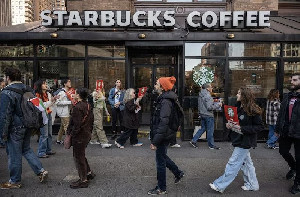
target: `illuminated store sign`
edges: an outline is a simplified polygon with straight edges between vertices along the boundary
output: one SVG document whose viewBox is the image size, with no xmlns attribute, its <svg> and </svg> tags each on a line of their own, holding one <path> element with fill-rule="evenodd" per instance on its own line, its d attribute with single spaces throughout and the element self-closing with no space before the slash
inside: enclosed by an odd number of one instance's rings
<svg viewBox="0 0 300 197">
<path fill-rule="evenodd" d="M 167 28 L 172 28 L 176 25 L 175 11 L 138 11 L 131 15 L 130 11 L 84 11 L 82 14 L 78 11 L 55 11 L 45 10 L 41 12 L 42 24 L 44 26 L 67 27 L 144 27 Z M 196 11 L 192 11 L 186 18 L 186 22 L 189 27 L 194 28 L 241 28 L 241 23 L 243 28 L 262 28 L 270 26 L 269 19 L 270 11 L 221 11 L 218 13 L 211 11 L 202 12 Z"/>
</svg>

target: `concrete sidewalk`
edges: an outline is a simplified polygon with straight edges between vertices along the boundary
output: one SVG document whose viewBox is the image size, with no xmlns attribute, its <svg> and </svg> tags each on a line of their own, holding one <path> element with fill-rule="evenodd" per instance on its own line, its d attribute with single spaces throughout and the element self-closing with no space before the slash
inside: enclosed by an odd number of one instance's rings
<svg viewBox="0 0 300 197">
<path fill-rule="evenodd" d="M 124 149 L 119 149 L 114 146 L 110 149 L 102 149 L 100 145 L 89 145 L 86 152 L 88 160 L 92 169 L 96 174 L 95 179 L 90 182 L 89 188 L 74 190 L 69 188 L 70 181 L 78 179 L 72 156 L 72 150 L 65 150 L 62 145 L 53 144 L 53 149 L 57 153 L 47 159 L 41 159 L 45 169 L 49 171 L 49 178 L 47 182 L 43 184 L 39 183 L 38 177 L 33 173 L 24 157 L 23 160 L 22 188 L 13 190 L 0 190 L 0 197 L 22 196 L 35 197 L 45 196 L 58 197 L 72 196 L 76 197 L 89 196 L 130 196 L 134 197 L 143 196 L 148 196 L 147 191 L 155 187 L 156 183 L 155 152 L 149 149 L 150 143 L 148 139 L 144 138 L 139 140 L 145 144 L 141 147 L 133 147 L 127 144 Z M 233 148 L 229 142 L 215 143 L 223 149 L 219 150 L 209 150 L 206 142 L 198 143 L 199 149 L 192 148 L 189 142 L 178 142 L 183 146 L 180 148 L 168 148 L 168 154 L 185 173 L 183 181 L 177 185 L 174 184 L 174 178 L 170 171 L 167 172 L 167 186 L 168 196 L 226 196 L 281 196 L 292 196 L 288 191 L 294 182 L 285 180 L 285 175 L 289 170 L 287 164 L 279 154 L 277 150 L 266 149 L 264 144 L 258 144 L 258 148 L 251 150 L 251 156 L 253 160 L 261 190 L 255 192 L 244 191 L 240 188 L 243 184 L 241 172 L 231 185 L 227 188 L 222 195 L 211 190 L 208 184 L 220 176 L 224 171 L 225 166 L 232 152 Z M 0 182 L 6 182 L 9 178 L 7 167 L 7 157 L 4 149 L 0 149 Z M 33 138 L 31 144 L 36 153 L 37 145 L 36 138 Z"/>
</svg>

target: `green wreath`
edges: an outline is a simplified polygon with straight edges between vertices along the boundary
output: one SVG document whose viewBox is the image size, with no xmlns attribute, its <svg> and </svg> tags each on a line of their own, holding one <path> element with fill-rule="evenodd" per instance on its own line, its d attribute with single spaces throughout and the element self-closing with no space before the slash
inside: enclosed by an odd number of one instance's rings
<svg viewBox="0 0 300 197">
<path fill-rule="evenodd" d="M 201 66 L 200 68 L 196 70 L 196 69 L 194 70 L 193 77 L 194 82 L 200 86 L 201 86 L 206 83 L 210 83 L 213 82 L 214 78 L 214 74 L 213 70 L 209 67 Z"/>
</svg>

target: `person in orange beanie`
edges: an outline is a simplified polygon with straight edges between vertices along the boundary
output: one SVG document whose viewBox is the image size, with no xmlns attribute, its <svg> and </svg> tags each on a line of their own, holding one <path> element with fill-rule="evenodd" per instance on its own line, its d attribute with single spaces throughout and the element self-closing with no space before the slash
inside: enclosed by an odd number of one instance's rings
<svg viewBox="0 0 300 197">
<path fill-rule="evenodd" d="M 161 86 L 164 91 L 168 91 L 171 90 L 176 82 L 176 78 L 173 76 L 169 77 L 162 77 L 158 79 Z"/>
</svg>

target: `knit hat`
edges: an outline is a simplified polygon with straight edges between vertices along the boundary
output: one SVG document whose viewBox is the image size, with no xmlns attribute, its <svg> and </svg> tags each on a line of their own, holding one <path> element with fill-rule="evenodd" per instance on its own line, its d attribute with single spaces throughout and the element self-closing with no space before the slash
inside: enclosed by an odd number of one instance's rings
<svg viewBox="0 0 300 197">
<path fill-rule="evenodd" d="M 172 89 L 176 81 L 176 78 L 173 76 L 169 77 L 162 77 L 158 79 L 160 84 L 161 84 L 162 87 L 164 91 L 167 91 Z"/>
</svg>

